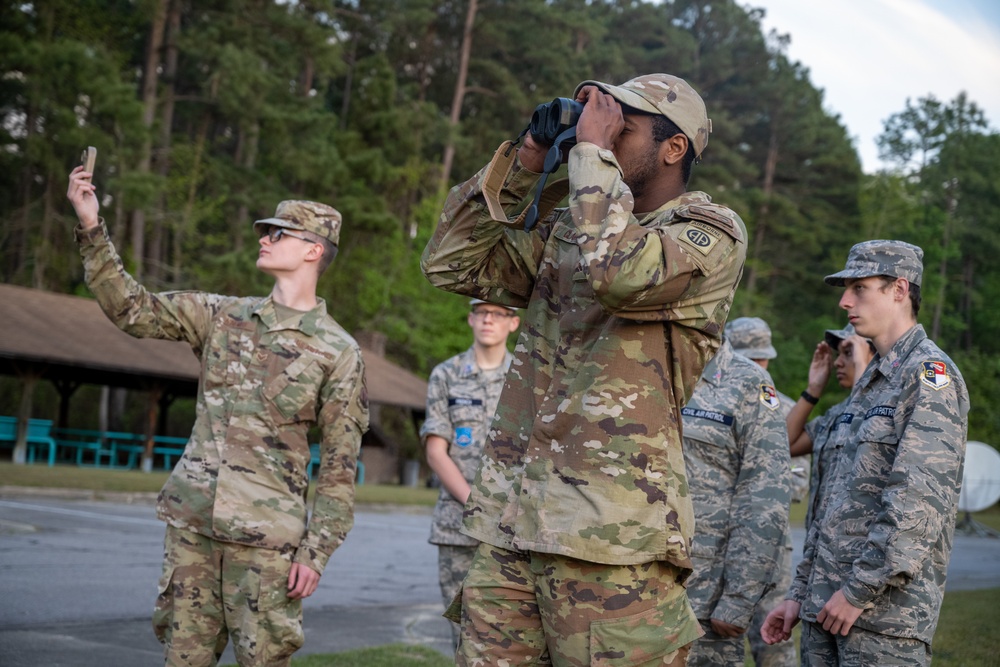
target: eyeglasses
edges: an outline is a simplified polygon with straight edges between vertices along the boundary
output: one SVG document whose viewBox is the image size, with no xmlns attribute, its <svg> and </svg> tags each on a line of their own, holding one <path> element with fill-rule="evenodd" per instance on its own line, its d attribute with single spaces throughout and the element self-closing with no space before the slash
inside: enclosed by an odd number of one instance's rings
<svg viewBox="0 0 1000 667">
<path fill-rule="evenodd" d="M 304 236 L 293 233 L 285 228 L 272 225 L 262 225 L 259 229 L 259 239 L 267 236 L 272 244 L 277 243 L 282 237 L 286 236 L 298 239 L 310 243 L 316 243 L 316 242 Z"/>
<path fill-rule="evenodd" d="M 495 319 L 508 319 L 516 316 L 516 314 L 508 310 L 499 311 L 480 309 L 472 310 L 472 316 L 480 320 L 485 320 L 489 315 Z"/>
</svg>

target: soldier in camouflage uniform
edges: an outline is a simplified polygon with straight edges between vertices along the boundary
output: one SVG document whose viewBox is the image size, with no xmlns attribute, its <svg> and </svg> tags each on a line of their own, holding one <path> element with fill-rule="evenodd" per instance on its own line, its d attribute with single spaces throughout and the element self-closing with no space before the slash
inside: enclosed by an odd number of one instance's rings
<svg viewBox="0 0 1000 667">
<path fill-rule="evenodd" d="M 918 320 L 923 250 L 906 242 L 881 240 L 859 243 L 851 249 L 845 270 L 826 277 L 827 284 L 846 287 L 840 302 L 859 335 L 871 338 L 878 352 L 857 382 L 844 415 L 845 426 L 836 430 L 827 446 L 841 447 L 829 497 L 822 503 L 809 533 L 789 597 L 769 614 L 763 631 L 766 642 L 785 641 L 799 618 L 806 622 L 801 636 L 807 665 L 930 665 L 930 645 L 938 619 L 952 543 L 965 452 L 969 398 L 964 380 L 952 361 L 926 335 Z"/>
<path fill-rule="evenodd" d="M 508 335 L 517 329 L 519 322 L 515 309 L 474 299 L 467 321 L 473 333 L 473 344 L 468 350 L 445 361 L 434 368 L 429 378 L 426 417 L 420 432 L 429 465 L 441 481 L 441 489 L 432 517 L 430 543 L 438 545 L 439 584 L 446 609 L 458 593 L 470 566 L 478 541 L 461 533 L 462 511 L 481 459 L 484 442 L 498 402 L 506 373 L 513 358 L 506 346 Z M 458 647 L 459 625 L 452 623 L 453 642 Z"/>
<path fill-rule="evenodd" d="M 805 528 L 808 533 L 819 503 L 827 491 L 840 449 L 832 446 L 827 447 L 833 431 L 844 426 L 842 417 L 850 399 L 845 399 L 831 408 L 821 416 L 806 422 L 811 411 L 823 394 L 832 369 L 835 369 L 837 382 L 842 388 L 852 390 L 856 378 L 860 378 L 874 354 L 874 348 L 870 342 L 856 334 L 852 325 L 848 324 L 843 330 L 826 330 L 824 338 L 817 346 L 808 372 L 807 387 L 786 418 L 792 457 L 813 454 Z M 833 351 L 837 351 L 836 360 L 832 358 Z"/>
<path fill-rule="evenodd" d="M 770 646 L 761 640 L 760 630 L 768 611 L 782 600 L 791 583 L 793 548 L 790 529 L 786 520 L 779 565 L 772 571 L 776 576 L 774 584 L 754 611 L 747 636 L 749 640 L 755 664 L 759 667 L 791 667 L 797 662 L 793 646 L 781 644 Z M 763 319 L 755 317 L 739 317 L 726 324 L 725 335 L 732 345 L 736 353 L 752 360 L 763 369 L 768 369 L 770 360 L 777 357 L 777 352 L 773 346 L 770 327 Z M 802 502 L 807 495 L 810 476 L 810 464 L 808 456 L 799 456 L 785 462 L 791 468 L 788 478 L 791 502 Z M 776 391 L 782 418 L 787 416 L 795 402 L 781 391 Z"/>
<path fill-rule="evenodd" d="M 767 372 L 743 356 L 737 355 L 727 339 L 718 353 L 706 367 L 689 403 L 682 409 L 684 454 L 695 514 L 695 536 L 692 551 L 694 573 L 687 583 L 690 602 L 706 634 L 694 644 L 688 659 L 689 667 L 744 666 L 744 637 L 757 604 L 772 586 L 768 583 L 779 564 L 786 530 L 789 503 L 787 436 L 773 384 Z"/>
<path fill-rule="evenodd" d="M 507 217 L 539 179 L 546 151 L 529 134 L 520 148 L 507 141 L 480 173 L 451 191 L 436 232 L 424 252 L 421 265 L 430 282 L 444 289 L 528 310 L 465 514 L 464 533 L 482 541 L 464 585 L 460 608 L 463 631 L 457 664 L 683 665 L 689 643 L 702 634 L 682 585 L 691 570 L 692 513 L 680 437 L 680 413 L 704 367 L 719 348 L 723 328 L 746 255 L 746 231 L 738 215 L 699 192 L 685 192 L 690 167 L 706 146 L 710 125 L 701 97 L 683 81 L 668 74 L 640 76 L 619 86 L 587 80 L 575 92 L 585 108 L 575 129 L 578 142 L 568 153 L 569 208 L 552 210 L 531 233 L 510 224 Z"/>
<path fill-rule="evenodd" d="M 91 174 L 79 167 L 71 174 L 68 195 L 80 220 L 76 233 L 83 259 L 86 281 L 109 319 L 132 336 L 187 341 L 202 362 L 195 425 L 184 452 L 159 495 L 156 514 L 167 523 L 164 564 L 153 621 L 156 634 L 165 647 L 166 665 L 215 665 L 231 635 L 239 665 L 285 666 L 303 642 L 301 600 L 313 593 L 330 556 L 353 524 L 354 477 L 361 436 L 369 424 L 362 360 L 357 344 L 327 313 L 324 301 L 316 297 L 316 281 L 335 255 L 341 222 L 339 212 L 326 205 L 301 201 L 281 202 L 274 217 L 254 223 L 261 236 L 257 267 L 276 281 L 267 298 L 236 298 L 191 291 L 150 293 L 126 273 L 100 218 Z M 309 446 L 306 433 L 314 425 L 321 429 L 321 460 L 311 516 L 307 519 Z"/>
</svg>

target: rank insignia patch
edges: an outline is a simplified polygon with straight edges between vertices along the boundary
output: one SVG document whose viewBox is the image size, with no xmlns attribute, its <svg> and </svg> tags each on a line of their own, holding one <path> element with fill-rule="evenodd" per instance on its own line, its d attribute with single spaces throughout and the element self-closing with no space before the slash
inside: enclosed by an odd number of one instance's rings
<svg viewBox="0 0 1000 667">
<path fill-rule="evenodd" d="M 948 373 L 946 364 L 941 361 L 924 361 L 922 364 L 922 369 L 920 378 L 922 383 L 936 390 L 940 390 L 950 384 L 951 379 Z"/>
<path fill-rule="evenodd" d="M 777 409 L 780 405 L 776 390 L 773 386 L 766 384 L 760 384 L 760 403 L 772 410 Z"/>
</svg>

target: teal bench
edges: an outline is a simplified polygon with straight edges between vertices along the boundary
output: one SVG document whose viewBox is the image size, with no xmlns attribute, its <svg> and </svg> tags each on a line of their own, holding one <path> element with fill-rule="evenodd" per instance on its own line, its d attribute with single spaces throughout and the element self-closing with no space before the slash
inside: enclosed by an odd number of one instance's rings
<svg viewBox="0 0 1000 667">
<path fill-rule="evenodd" d="M 39 447 L 44 446 L 48 447 L 48 464 L 54 466 L 57 446 L 51 434 L 52 420 L 29 419 L 27 433 L 27 462 L 34 464 Z M 13 449 L 16 444 L 17 436 L 17 417 L 0 416 L 0 447 Z"/>
<path fill-rule="evenodd" d="M 166 436 L 154 436 L 154 446 L 153 450 L 154 458 L 158 455 L 162 456 L 164 461 L 164 469 L 168 470 L 172 470 L 173 466 L 173 458 L 178 458 L 182 455 L 186 446 L 188 439 L 186 438 Z"/>
<path fill-rule="evenodd" d="M 100 467 L 104 464 L 108 467 L 114 467 L 114 453 L 109 444 L 105 441 L 103 432 L 95 430 L 62 428 L 53 429 L 57 446 L 60 451 L 60 460 L 68 460 L 79 466 L 89 466 Z M 63 458 L 63 454 L 68 453 L 68 457 Z"/>
</svg>

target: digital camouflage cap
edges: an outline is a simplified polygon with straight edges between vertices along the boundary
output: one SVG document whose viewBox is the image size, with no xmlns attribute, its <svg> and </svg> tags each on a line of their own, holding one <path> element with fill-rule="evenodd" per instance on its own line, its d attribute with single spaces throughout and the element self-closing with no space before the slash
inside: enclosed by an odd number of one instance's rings
<svg viewBox="0 0 1000 667">
<path fill-rule="evenodd" d="M 577 86 L 574 98 L 584 86 L 592 85 L 611 95 L 622 104 L 647 113 L 663 115 L 674 123 L 690 140 L 696 157 L 700 156 L 707 146 L 709 135 L 712 130 L 712 124 L 707 115 L 706 106 L 698 93 L 682 79 L 668 74 L 658 73 L 639 76 L 619 85 L 614 85 L 592 80 L 584 81 Z"/>
<path fill-rule="evenodd" d="M 329 241 L 336 247 L 339 243 L 339 235 L 342 221 L 341 214 L 334 208 L 325 204 L 302 200 L 287 200 L 279 203 L 273 217 L 255 221 L 254 228 L 260 225 L 272 225 L 286 229 L 310 232 Z"/>
<path fill-rule="evenodd" d="M 503 304 L 499 304 L 486 301 L 479 299 L 474 299 L 469 300 L 470 308 L 474 309 L 478 305 L 484 304 L 498 306 L 506 309 L 512 312 L 517 312 L 517 309 L 515 307 Z"/>
<path fill-rule="evenodd" d="M 922 262 L 923 252 L 921 248 L 906 242 L 894 240 L 872 240 L 856 244 L 850 250 L 845 269 L 837 273 L 826 276 L 823 280 L 830 286 L 844 286 L 847 279 L 856 279 L 882 275 L 897 278 L 904 278 L 913 284 L 919 286 L 922 278 Z"/>
<path fill-rule="evenodd" d="M 727 323 L 725 327 L 725 337 L 737 353 L 750 359 L 772 359 L 777 357 L 777 353 L 771 342 L 771 331 L 768 325 L 763 319 L 755 317 L 741 317 Z"/>
</svg>

